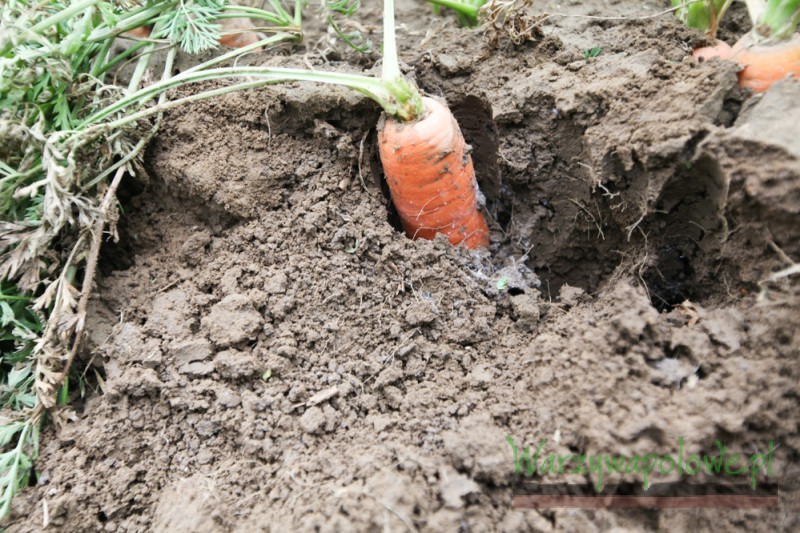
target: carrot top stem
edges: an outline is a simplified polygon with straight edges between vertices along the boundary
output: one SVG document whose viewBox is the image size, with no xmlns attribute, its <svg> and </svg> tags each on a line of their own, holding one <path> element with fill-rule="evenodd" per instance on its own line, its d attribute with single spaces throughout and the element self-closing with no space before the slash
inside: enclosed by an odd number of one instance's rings
<svg viewBox="0 0 800 533">
<path fill-rule="evenodd" d="M 403 77 L 400 70 L 396 43 L 394 9 L 394 0 L 384 0 L 383 26 L 384 32 L 382 74 L 381 79 L 384 86 L 395 100 L 394 105 L 401 110 L 401 114 L 395 114 L 398 118 L 404 121 L 415 120 L 422 112 L 422 98 L 417 88 L 410 82 Z M 388 111 L 385 105 L 381 104 L 384 109 Z"/>
<path fill-rule="evenodd" d="M 757 17 L 753 19 L 756 37 L 756 41 L 772 40 L 783 41 L 791 38 L 800 21 L 800 0 L 768 0 L 766 4 Z M 750 6 L 750 2 L 754 0 L 748 0 L 748 9 Z M 751 12 L 751 18 L 754 12 Z"/>
<path fill-rule="evenodd" d="M 384 32 L 383 57 L 382 70 L 382 79 L 385 81 L 393 81 L 401 77 L 397 52 L 396 43 L 394 9 L 394 0 L 384 0 L 383 26 Z"/>
<path fill-rule="evenodd" d="M 728 8 L 732 0 L 696 0 L 692 1 L 682 0 L 671 0 L 676 16 L 682 20 L 687 26 L 702 30 L 713 37 L 715 36 L 719 20 Z"/>
</svg>

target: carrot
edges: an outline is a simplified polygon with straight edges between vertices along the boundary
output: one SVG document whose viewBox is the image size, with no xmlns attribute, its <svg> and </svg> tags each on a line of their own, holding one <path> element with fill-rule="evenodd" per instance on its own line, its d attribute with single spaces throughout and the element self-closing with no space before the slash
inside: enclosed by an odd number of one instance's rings
<svg viewBox="0 0 800 533">
<path fill-rule="evenodd" d="M 414 122 L 406 123 L 388 117 L 379 129 L 379 154 L 393 200 L 408 238 L 432 239 L 438 233 L 444 233 L 453 245 L 462 244 L 471 249 L 488 246 L 489 232 L 485 220 L 478 207 L 476 182 L 471 156 L 467 153 L 465 141 L 455 118 L 446 106 L 431 98 L 423 97 L 424 115 Z"/>
<path fill-rule="evenodd" d="M 224 32 L 219 40 L 219 44 L 225 46 L 233 48 L 241 48 L 257 42 L 265 38 L 262 34 L 252 31 L 241 31 L 244 30 L 252 30 L 256 27 L 249 18 L 234 18 L 232 19 L 225 19 L 221 21 L 221 25 Z"/>
<path fill-rule="evenodd" d="M 152 30 L 152 26 L 143 26 L 141 27 L 135 28 L 124 33 L 124 35 L 141 38 L 148 38 L 150 35 Z"/>
<path fill-rule="evenodd" d="M 693 52 L 693 58 L 698 61 L 707 61 L 713 58 L 718 58 L 724 60 L 730 58 L 732 47 L 723 41 L 718 41 L 715 45 L 697 48 Z"/>
<path fill-rule="evenodd" d="M 716 45 L 695 49 L 692 55 L 697 60 L 707 60 L 714 57 L 731 60 L 740 64 L 742 69 L 739 73 L 739 85 L 757 92 L 764 92 L 775 82 L 790 75 L 800 78 L 800 36 L 795 31 L 800 21 L 800 0 L 745 0 L 750 18 L 753 24 L 753 31 L 741 38 L 732 48 L 720 41 Z M 677 14 L 688 26 L 705 30 L 708 36 L 714 38 L 718 22 L 730 6 L 732 0 L 701 0 L 687 5 L 684 0 L 671 0 Z"/>
<path fill-rule="evenodd" d="M 251 30 L 257 28 L 249 18 L 232 18 L 230 19 L 224 19 L 220 22 L 223 33 L 218 40 L 220 45 L 232 48 L 241 48 L 255 43 L 265 38 L 265 35 L 252 31 L 242 31 L 245 30 Z M 140 38 L 149 38 L 152 32 L 153 26 L 144 26 L 125 32 L 125 35 Z"/>
<path fill-rule="evenodd" d="M 746 0 L 749 15 L 753 23 L 753 31 L 740 39 L 732 49 L 730 59 L 740 64 L 743 68 L 739 75 L 739 84 L 756 92 L 764 92 L 775 82 L 791 74 L 800 78 L 800 37 L 795 33 L 800 17 L 800 0 Z"/>
<path fill-rule="evenodd" d="M 791 74 L 800 80 L 800 35 L 795 34 L 791 39 L 773 44 L 758 44 L 754 42 L 752 36 L 748 34 L 738 41 L 732 49 L 730 59 L 737 62 L 744 68 L 739 74 L 739 86 L 749 88 L 755 92 L 765 92 L 773 83 Z"/>
</svg>

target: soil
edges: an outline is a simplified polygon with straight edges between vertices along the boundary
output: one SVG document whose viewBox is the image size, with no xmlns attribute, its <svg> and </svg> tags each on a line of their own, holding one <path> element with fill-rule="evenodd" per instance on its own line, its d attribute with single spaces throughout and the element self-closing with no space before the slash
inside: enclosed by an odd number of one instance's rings
<svg viewBox="0 0 800 533">
<path fill-rule="evenodd" d="M 458 27 L 450 17 L 434 17 L 422 3 L 402 2 L 398 15 L 404 65 L 425 92 L 446 99 L 459 117 L 473 152 L 492 232 L 491 250 L 473 253 L 436 241 L 410 241 L 398 229 L 374 153 L 378 108 L 364 97 L 344 90 L 297 84 L 230 95 L 169 112 L 147 153 L 148 178 L 131 179 L 124 187 L 120 242 L 105 247 L 83 363 L 88 376 L 102 379 L 76 404 L 76 420 L 61 429 L 45 428 L 36 485 L 18 496 L 8 531 L 38 531 L 43 525 L 68 531 L 307 531 L 311 530 L 532 531 L 736 529 L 793 530 L 800 528 L 799 292 L 790 279 L 764 281 L 800 255 L 800 80 L 787 80 L 757 98 L 737 88 L 735 66 L 717 61 L 694 65 L 686 53 L 704 38 L 667 15 L 626 21 L 552 16 L 523 45 Z M 516 473 L 507 435 L 526 446 L 546 439 L 545 454 L 673 454 L 682 438 L 687 453 L 716 453 L 718 441 L 739 454 L 764 452 L 775 442 L 773 470 L 758 480 L 780 484 L 778 509 L 604 510 L 512 509 L 512 496 L 527 478 Z M 358 56 L 320 32 L 305 49 L 269 52 L 250 61 L 355 71 L 378 68 L 374 55 Z M 659 12 L 662 2 L 596 1 L 566 6 L 536 1 L 536 9 L 596 16 Z M 534 476 L 541 483 L 595 483 L 595 473 Z M 657 480 L 696 483 L 700 477 L 672 473 Z M 744 31 L 740 12 L 722 32 Z M 584 49 L 603 47 L 599 57 L 584 60 Z M 363 16 L 377 22 L 379 9 L 367 5 Z M 641 476 L 626 474 L 612 481 L 641 483 Z"/>
</svg>

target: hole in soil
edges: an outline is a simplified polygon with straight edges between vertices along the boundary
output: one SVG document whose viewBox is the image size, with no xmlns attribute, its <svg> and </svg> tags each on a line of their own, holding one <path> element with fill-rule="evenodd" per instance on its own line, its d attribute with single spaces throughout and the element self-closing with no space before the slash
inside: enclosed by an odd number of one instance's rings
<svg viewBox="0 0 800 533">
<path fill-rule="evenodd" d="M 694 270 L 691 263 L 691 258 L 696 252 L 696 246 L 689 242 L 681 243 L 668 243 L 661 246 L 658 251 L 658 262 L 642 276 L 650 291 L 652 304 L 659 312 L 669 310 L 673 306 L 693 297 L 693 290 L 695 279 Z"/>
<path fill-rule="evenodd" d="M 105 239 L 101 248 L 98 266 L 102 275 L 107 276 L 118 270 L 127 270 L 133 266 L 135 253 L 133 249 L 134 237 L 130 234 L 128 218 L 123 215 L 131 208 L 131 199 L 144 191 L 144 184 L 126 174 L 121 181 L 117 193 L 117 198 L 122 207 L 122 213 L 117 223 L 117 231 L 120 239 L 116 241 L 110 237 Z"/>
<path fill-rule="evenodd" d="M 458 122 L 466 141 L 472 148 L 472 158 L 479 187 L 488 201 L 496 199 L 500 193 L 500 175 L 498 159 L 499 149 L 497 127 L 493 119 L 491 103 L 472 94 L 460 101 L 454 104 L 451 109 Z"/>
<path fill-rule="evenodd" d="M 102 510 L 97 513 L 97 519 L 102 523 L 104 523 L 108 521 L 108 518 L 104 511 L 103 512 Z"/>
<path fill-rule="evenodd" d="M 616 268 L 621 259 L 617 251 L 625 248 L 623 230 L 613 221 L 611 200 L 615 195 L 606 188 L 604 194 L 593 188 L 594 177 L 583 162 L 589 160 L 584 148 L 583 139 L 586 126 L 575 119 L 556 114 L 552 97 L 539 99 L 531 119 L 523 123 L 499 124 L 494 120 L 491 104 L 481 97 L 470 95 L 462 99 L 452 98 L 451 108 L 472 151 L 472 156 L 479 185 L 487 201 L 486 212 L 490 227 L 500 227 L 506 234 L 506 241 L 495 254 L 495 264 L 499 267 L 512 258 L 526 257 L 526 266 L 540 275 L 543 290 L 557 296 L 562 285 L 567 284 L 592 291 Z M 370 162 L 373 176 L 380 176 L 379 184 L 387 201 L 387 218 L 390 225 L 402 234 L 402 227 L 381 169 L 375 135 L 370 141 Z"/>
<path fill-rule="evenodd" d="M 651 220 L 647 221 L 647 232 L 650 237 L 650 249 L 656 251 L 655 258 L 650 260 L 642 276 L 649 289 L 653 306 L 660 311 L 665 311 L 687 299 L 701 300 L 706 292 L 706 284 L 717 284 L 714 274 L 708 279 L 698 279 L 698 272 L 714 272 L 713 268 L 703 265 L 709 252 L 721 246 L 717 237 L 722 229 L 718 214 L 721 190 L 716 177 L 718 171 L 710 161 L 701 161 L 682 170 L 665 187 L 656 203 Z"/>
</svg>

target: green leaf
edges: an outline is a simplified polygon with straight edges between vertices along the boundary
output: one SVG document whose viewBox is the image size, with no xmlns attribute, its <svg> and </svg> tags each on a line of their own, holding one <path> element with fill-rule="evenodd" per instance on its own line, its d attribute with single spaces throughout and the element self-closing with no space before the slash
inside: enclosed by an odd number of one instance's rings
<svg viewBox="0 0 800 533">
<path fill-rule="evenodd" d="M 169 10 L 159 17 L 152 37 L 158 38 L 165 37 L 174 43 L 178 43 L 184 51 L 193 54 L 217 47 L 220 36 L 221 26 L 216 22 L 222 14 L 226 3 L 221 0 L 197 0 L 192 3 L 182 0 L 174 10 Z"/>
<path fill-rule="evenodd" d="M 12 422 L 8 424 L 0 426 L 0 447 L 4 447 L 9 444 L 14 436 L 22 429 L 25 424 L 24 422 Z M 0 467 L 3 463 L 4 459 L 6 459 L 10 452 L 8 452 L 0 455 Z"/>
<path fill-rule="evenodd" d="M 5 301 L 0 300 L 0 325 L 5 326 L 9 325 L 15 321 L 15 313 L 9 304 Z"/>
<path fill-rule="evenodd" d="M 603 47 L 594 47 L 592 48 L 584 51 L 583 54 L 584 59 L 590 59 L 598 57 L 603 51 Z"/>
<path fill-rule="evenodd" d="M 16 388 L 27 378 L 31 375 L 31 366 L 30 365 L 20 368 L 15 368 L 9 371 L 7 381 L 8 379 L 8 386 L 12 388 Z"/>
<path fill-rule="evenodd" d="M 509 279 L 506 277 L 501 277 L 497 282 L 496 286 L 498 291 L 503 291 L 507 290 L 509 282 Z"/>
</svg>

